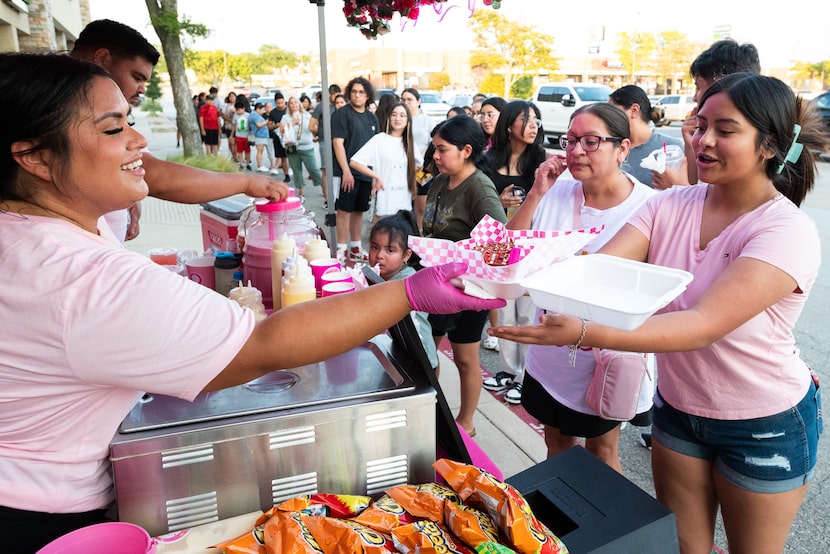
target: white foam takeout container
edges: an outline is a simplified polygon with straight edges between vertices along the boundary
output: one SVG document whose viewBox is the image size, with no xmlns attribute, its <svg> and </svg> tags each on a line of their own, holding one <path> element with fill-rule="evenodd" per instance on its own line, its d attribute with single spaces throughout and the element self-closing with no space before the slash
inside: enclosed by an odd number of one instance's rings
<svg viewBox="0 0 830 554">
<path fill-rule="evenodd" d="M 538 307 L 549 311 L 576 316 L 598 323 L 625 330 L 636 329 L 650 316 L 681 294 L 693 278 L 691 272 L 600 254 L 593 254 L 575 257 L 554 264 L 533 274 L 521 281 Z"/>
</svg>

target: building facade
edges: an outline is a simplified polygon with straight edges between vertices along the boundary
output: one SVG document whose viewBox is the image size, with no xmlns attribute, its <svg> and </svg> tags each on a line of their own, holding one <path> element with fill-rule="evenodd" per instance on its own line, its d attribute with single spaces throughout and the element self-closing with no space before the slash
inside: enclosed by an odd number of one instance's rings
<svg viewBox="0 0 830 554">
<path fill-rule="evenodd" d="M 84 26 L 90 21 L 89 0 L 0 0 L 0 51 L 7 52 L 23 51 L 28 52 L 65 51 L 71 49 Z"/>
</svg>

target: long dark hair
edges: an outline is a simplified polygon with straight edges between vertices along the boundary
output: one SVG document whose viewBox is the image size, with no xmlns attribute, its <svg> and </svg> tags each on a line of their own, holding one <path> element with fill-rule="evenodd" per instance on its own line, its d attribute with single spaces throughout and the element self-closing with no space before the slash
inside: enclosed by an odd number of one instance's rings
<svg viewBox="0 0 830 554">
<path fill-rule="evenodd" d="M 624 109 L 627 110 L 635 104 L 639 106 L 639 111 L 640 119 L 647 123 L 651 121 L 655 123 L 659 122 L 664 116 L 664 110 L 658 107 L 653 107 L 646 93 L 639 87 L 635 85 L 626 85 L 614 91 L 610 96 L 610 100 Z"/>
<path fill-rule="evenodd" d="M 0 55 L 0 101 L 6 109 L 0 131 L 0 199 L 29 201 L 37 191 L 27 190 L 21 181 L 21 169 L 11 154 L 12 144 L 21 141 L 31 141 L 33 145 L 24 152 L 50 151 L 53 155 L 53 169 L 61 181 L 67 175 L 71 147 L 68 130 L 78 116 L 81 106 L 87 103 L 94 80 L 98 77 L 111 78 L 106 70 L 96 65 L 59 54 L 34 54 L 10 53 Z M 32 102 L 30 98 L 37 98 L 38 102 Z"/>
<path fill-rule="evenodd" d="M 470 161 L 480 169 L 484 170 L 486 167 L 483 154 L 487 139 L 479 123 L 469 116 L 463 115 L 459 115 L 445 120 L 437 125 L 433 130 L 431 135 L 433 138 L 437 136 L 461 150 L 468 144 L 471 148 Z"/>
<path fill-rule="evenodd" d="M 385 114 L 383 121 L 379 121 L 382 130 L 388 134 L 391 116 L 395 108 L 402 107 L 406 113 L 407 119 L 407 123 L 402 136 L 403 145 L 407 160 L 407 188 L 413 196 L 417 193 L 416 186 L 416 178 L 417 168 L 414 155 L 414 141 L 412 131 L 412 116 L 407 107 L 403 102 L 397 102 L 391 106 Z"/>
<path fill-rule="evenodd" d="M 510 141 L 510 129 L 517 119 L 523 119 L 522 131 L 523 133 L 530 119 L 541 119 L 540 110 L 531 102 L 518 100 L 509 102 L 501 112 L 491 140 L 491 145 L 486 154 L 489 164 L 489 168 L 494 174 L 500 168 L 509 166 L 512 149 Z M 540 125 L 535 141 L 523 149 L 517 164 L 520 175 L 531 175 L 546 158 L 546 152 L 543 145 L 544 137 L 543 130 Z"/>
<path fill-rule="evenodd" d="M 749 73 L 735 73 L 717 80 L 708 88 L 699 101 L 700 109 L 710 97 L 719 93 L 725 93 L 737 109 L 757 130 L 756 147 L 764 146 L 775 154 L 765 165 L 766 176 L 771 179 L 776 189 L 799 207 L 808 193 L 813 187 L 816 175 L 816 156 L 813 151 L 826 151 L 830 145 L 830 136 L 815 108 L 795 95 L 786 84 L 775 78 Z M 785 160 L 794 140 L 804 147 L 794 163 Z M 800 133 L 796 139 L 795 124 L 800 125 Z"/>
</svg>

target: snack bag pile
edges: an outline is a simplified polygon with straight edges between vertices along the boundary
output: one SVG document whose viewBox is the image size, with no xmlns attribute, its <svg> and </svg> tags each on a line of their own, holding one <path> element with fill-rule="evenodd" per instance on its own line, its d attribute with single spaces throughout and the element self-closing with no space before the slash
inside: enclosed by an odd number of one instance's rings
<svg viewBox="0 0 830 554">
<path fill-rule="evenodd" d="M 450 486 L 440 484 L 402 485 L 391 488 L 374 503 L 370 497 L 326 494 L 305 495 L 285 501 L 264 513 L 251 531 L 231 540 L 213 545 L 224 554 L 367 554 L 420 553 L 472 554 L 476 553 L 567 554 L 566 546 L 535 518 L 519 492 L 482 469 L 440 458 L 433 466 Z"/>
<path fill-rule="evenodd" d="M 413 236 L 409 236 L 408 245 L 421 259 L 422 266 L 430 266 L 459 261 L 468 263 L 467 274 L 478 278 L 502 282 L 512 282 L 517 281 L 551 264 L 571 256 L 582 248 L 600 232 L 602 227 L 568 231 L 507 230 L 503 224 L 486 214 L 471 232 L 471 238 L 456 242 L 447 240 Z"/>
</svg>

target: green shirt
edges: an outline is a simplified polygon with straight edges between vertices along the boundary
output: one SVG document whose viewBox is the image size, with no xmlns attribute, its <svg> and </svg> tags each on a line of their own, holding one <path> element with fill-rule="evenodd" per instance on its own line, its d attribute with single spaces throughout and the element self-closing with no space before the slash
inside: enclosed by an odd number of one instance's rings
<svg viewBox="0 0 830 554">
<path fill-rule="evenodd" d="M 470 232 L 486 214 L 504 224 L 507 220 L 505 212 L 493 183 L 482 171 L 477 169 L 474 173 L 452 190 L 448 189 L 450 176 L 441 174 L 433 178 L 427 198 L 424 217 L 422 223 L 424 236 L 456 241 L 470 238 Z"/>
</svg>

